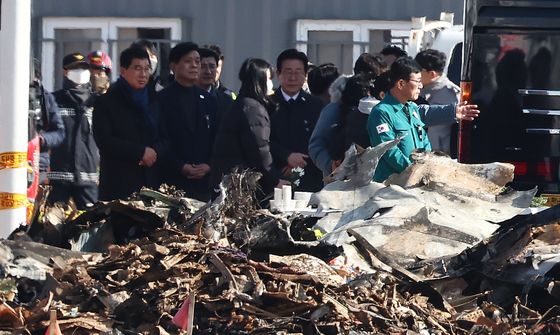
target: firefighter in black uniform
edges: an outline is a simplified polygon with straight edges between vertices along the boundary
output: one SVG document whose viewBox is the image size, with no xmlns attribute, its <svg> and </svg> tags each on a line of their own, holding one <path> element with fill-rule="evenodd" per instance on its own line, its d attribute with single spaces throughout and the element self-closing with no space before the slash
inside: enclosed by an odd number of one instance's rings
<svg viewBox="0 0 560 335">
<path fill-rule="evenodd" d="M 63 89 L 53 92 L 65 126 L 65 139 L 59 147 L 53 149 L 51 153 L 50 171 L 47 175 L 50 183 L 53 187 L 48 199 L 49 203 L 66 202 L 72 197 L 78 209 L 84 209 L 96 202 L 98 198 L 98 189 L 97 191 L 99 157 L 98 150 L 93 137 L 91 125 L 93 105 L 93 96 L 91 91 L 89 66 L 84 56 L 79 53 L 68 54 L 63 59 L 63 66 L 64 72 Z"/>
</svg>

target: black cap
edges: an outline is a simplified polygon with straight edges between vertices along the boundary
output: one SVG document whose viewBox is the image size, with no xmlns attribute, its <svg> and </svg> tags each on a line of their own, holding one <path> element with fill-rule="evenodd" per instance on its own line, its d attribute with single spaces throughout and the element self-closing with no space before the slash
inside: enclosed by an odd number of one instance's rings
<svg viewBox="0 0 560 335">
<path fill-rule="evenodd" d="M 65 56 L 63 59 L 63 69 L 84 68 L 89 68 L 89 64 L 88 64 L 84 55 L 80 53 L 76 52 Z"/>
</svg>

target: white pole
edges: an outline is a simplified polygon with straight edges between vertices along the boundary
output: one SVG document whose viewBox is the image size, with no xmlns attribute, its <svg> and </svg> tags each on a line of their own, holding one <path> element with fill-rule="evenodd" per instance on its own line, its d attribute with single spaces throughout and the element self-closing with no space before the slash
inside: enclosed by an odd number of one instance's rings
<svg viewBox="0 0 560 335">
<path fill-rule="evenodd" d="M 0 7 L 0 114 L 0 237 L 5 239 L 16 227 L 26 222 L 26 208 L 27 170 L 21 159 L 26 163 L 27 141 L 27 123 L 29 104 L 28 96 L 29 88 L 31 4 L 31 0 L 0 0 Z"/>
</svg>

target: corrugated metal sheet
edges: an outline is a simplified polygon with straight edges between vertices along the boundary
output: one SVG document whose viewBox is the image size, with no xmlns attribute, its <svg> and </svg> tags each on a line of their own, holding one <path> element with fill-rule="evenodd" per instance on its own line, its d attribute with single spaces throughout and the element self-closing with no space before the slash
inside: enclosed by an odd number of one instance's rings
<svg viewBox="0 0 560 335">
<path fill-rule="evenodd" d="M 182 19 L 182 35 L 184 40 L 192 40 L 200 44 L 214 43 L 220 45 L 224 50 L 226 61 L 223 73 L 223 80 L 232 88 L 238 88 L 236 77 L 238 67 L 244 59 L 250 56 L 264 58 L 274 64 L 277 54 L 283 49 L 295 46 L 296 36 L 296 28 L 295 24 L 298 19 L 333 20 L 409 20 L 413 16 L 425 16 L 430 20 L 438 19 L 441 11 L 455 12 L 455 22 L 462 22 L 463 1 L 457 0 L 286 0 L 98 0 L 33 0 L 34 45 L 36 53 L 40 52 L 40 28 L 41 18 L 51 16 L 94 17 L 158 17 Z"/>
</svg>

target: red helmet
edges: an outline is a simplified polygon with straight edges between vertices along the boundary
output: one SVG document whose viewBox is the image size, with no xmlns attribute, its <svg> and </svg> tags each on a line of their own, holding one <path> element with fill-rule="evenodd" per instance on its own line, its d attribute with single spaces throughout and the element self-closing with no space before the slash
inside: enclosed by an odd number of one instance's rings
<svg viewBox="0 0 560 335">
<path fill-rule="evenodd" d="M 87 60 L 90 65 L 92 68 L 96 68 L 104 70 L 108 73 L 110 73 L 112 69 L 112 62 L 109 56 L 104 52 L 100 50 L 97 50 L 92 52 L 87 56 Z"/>
</svg>

